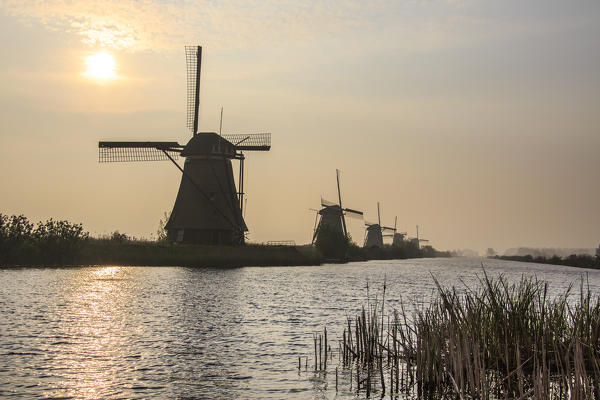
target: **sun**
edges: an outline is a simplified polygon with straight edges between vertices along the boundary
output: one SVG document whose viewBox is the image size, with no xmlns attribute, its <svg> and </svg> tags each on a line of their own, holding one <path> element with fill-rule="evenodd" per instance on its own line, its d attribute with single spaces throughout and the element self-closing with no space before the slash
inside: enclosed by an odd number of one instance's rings
<svg viewBox="0 0 600 400">
<path fill-rule="evenodd" d="M 116 65 L 114 58 L 111 54 L 104 52 L 97 52 L 86 57 L 85 61 L 87 69 L 83 76 L 101 81 L 106 81 L 118 78 L 115 71 Z"/>
</svg>

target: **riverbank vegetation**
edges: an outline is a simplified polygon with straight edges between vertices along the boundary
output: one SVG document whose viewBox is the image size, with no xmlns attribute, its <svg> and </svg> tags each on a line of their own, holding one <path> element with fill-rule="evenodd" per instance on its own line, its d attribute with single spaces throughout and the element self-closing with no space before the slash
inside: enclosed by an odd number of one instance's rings
<svg viewBox="0 0 600 400">
<path fill-rule="evenodd" d="M 178 266 L 229 267 L 254 266 L 277 266 L 320 265 L 321 257 L 313 246 L 275 246 L 256 244 L 248 244 L 244 246 L 217 246 L 181 244 L 175 244 L 167 242 L 139 241 L 125 241 L 120 243 L 112 240 L 100 239 L 90 239 L 82 250 L 81 259 L 83 264 L 108 265 Z"/>
<path fill-rule="evenodd" d="M 572 300 L 570 290 L 558 296 L 550 296 L 547 283 L 525 278 L 515 285 L 503 277 L 495 278 L 484 275 L 479 289 L 444 287 L 436 280 L 437 292 L 429 306 L 417 306 L 415 313 L 409 313 L 403 308 L 389 312 L 385 310 L 385 283 L 381 301 L 371 299 L 358 315 L 347 318 L 337 352 L 339 358 L 336 370 L 336 390 L 338 386 L 338 367 L 342 370 L 343 382 L 360 393 L 382 397 L 387 394 L 428 399 L 600 399 L 600 301 L 598 296 L 582 283 L 579 296 Z M 328 364 L 315 362 L 315 371 L 326 369 Z M 315 359 L 322 354 L 315 341 Z M 331 350 L 329 365 L 335 367 Z"/>
<path fill-rule="evenodd" d="M 349 247 L 348 254 L 348 260 L 353 261 L 379 260 L 394 259 L 425 258 L 446 257 L 452 257 L 451 252 L 439 251 L 429 245 L 420 247 L 413 242 L 409 241 L 404 241 L 399 244 L 394 245 L 385 243 L 383 247 L 372 247 L 370 248 L 360 247 L 354 244 Z"/>
<path fill-rule="evenodd" d="M 58 221 L 50 219 L 45 222 L 32 223 L 24 216 L 7 216 L 0 213 L 0 265 L 72 264 L 79 260 L 82 251 L 89 239 L 89 234 L 84 231 L 81 224 L 73 224 L 67 221 Z"/>
<path fill-rule="evenodd" d="M 519 256 L 515 255 L 511 256 L 494 256 L 493 258 L 512 261 L 537 263 L 568 266 L 585 268 L 600 269 L 600 256 L 593 256 L 585 254 L 573 254 L 566 257 L 553 256 L 551 257 L 539 256 L 535 257 L 531 255 Z"/>
<path fill-rule="evenodd" d="M 389 246 L 368 249 L 360 248 L 349 239 L 333 231 L 329 234 L 321 234 L 315 246 L 309 245 L 304 246 L 249 244 L 242 246 L 214 246 L 170 243 L 161 235 L 165 229 L 159 230 L 159 240 L 139 240 L 117 231 L 103 237 L 91 237 L 80 224 L 50 219 L 45 222 L 33 223 L 24 216 L 7 216 L 0 213 L 0 265 L 7 266 L 113 265 L 188 266 L 232 267 L 245 266 L 273 266 L 318 265 L 325 261 L 358 261 L 374 259 L 394 259 L 445 256 L 450 254 L 438 252 L 428 245 L 420 249 L 409 241 L 400 246 Z"/>
<path fill-rule="evenodd" d="M 137 240 L 117 231 L 105 237 L 97 238 L 92 237 L 78 224 L 50 219 L 45 222 L 32 223 L 24 216 L 8 216 L 0 214 L 0 266 L 46 266 L 91 265 L 203 266 L 218 267 L 314 265 L 320 264 L 321 256 L 313 246 L 274 246 L 255 244 L 243 246 L 209 246 L 178 244 L 170 243 L 164 240 L 159 241 Z"/>
</svg>

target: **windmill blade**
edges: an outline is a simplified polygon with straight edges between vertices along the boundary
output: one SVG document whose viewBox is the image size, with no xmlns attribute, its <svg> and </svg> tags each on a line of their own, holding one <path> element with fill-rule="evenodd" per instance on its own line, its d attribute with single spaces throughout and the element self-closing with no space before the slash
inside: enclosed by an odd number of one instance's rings
<svg viewBox="0 0 600 400">
<path fill-rule="evenodd" d="M 382 229 L 383 230 L 395 231 L 395 228 L 394 228 L 383 226 Z"/>
<path fill-rule="evenodd" d="M 341 218 L 344 236 L 347 238 L 348 237 L 347 228 L 345 220 L 345 214 L 342 210 L 342 202 L 340 184 L 340 170 L 336 168 L 336 179 L 337 183 L 338 199 L 339 209 L 340 207 Z"/>
<path fill-rule="evenodd" d="M 104 142 L 98 143 L 99 151 L 99 162 L 103 163 L 114 162 L 156 161 L 161 161 L 170 160 L 166 153 L 174 159 L 178 159 L 183 147 L 176 142 Z"/>
<path fill-rule="evenodd" d="M 359 219 L 363 219 L 363 212 L 346 208 L 344 210 L 346 216 L 350 218 Z"/>
<path fill-rule="evenodd" d="M 186 55 L 187 77 L 187 126 L 195 135 L 198 131 L 199 96 L 200 86 L 200 78 L 201 66 L 202 50 L 202 46 L 185 46 Z"/>
<path fill-rule="evenodd" d="M 250 151 L 269 151 L 271 147 L 271 133 L 259 133 L 257 134 L 223 134 L 222 137 L 233 144 L 237 150 Z"/>
<path fill-rule="evenodd" d="M 363 212 L 361 211 L 356 210 L 347 208 L 344 208 L 344 211 L 348 213 L 356 214 L 362 216 L 363 216 Z"/>
<path fill-rule="evenodd" d="M 321 198 L 321 206 L 326 207 L 338 206 L 338 204 Z"/>
</svg>

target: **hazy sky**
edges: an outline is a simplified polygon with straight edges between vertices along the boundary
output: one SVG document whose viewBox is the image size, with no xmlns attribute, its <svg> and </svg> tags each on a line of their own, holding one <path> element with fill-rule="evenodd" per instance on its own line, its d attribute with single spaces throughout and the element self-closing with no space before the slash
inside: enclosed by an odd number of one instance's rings
<svg viewBox="0 0 600 400">
<path fill-rule="evenodd" d="M 600 1 L 520 1 L 233 1 L 227 2 L 131 0 L 93 1 L 40 0 L 36 1 L 0 0 L 0 188 L 0 213 L 23 214 L 36 221 L 53 217 L 82 223 L 93 235 L 117 231 L 150 238 L 164 213 L 172 208 L 181 174 L 168 162 L 98 164 L 97 140 L 186 140 L 186 80 L 184 45 L 203 45 L 200 130 L 218 131 L 220 106 L 224 106 L 224 133 L 272 132 L 272 152 L 247 154 L 247 221 L 252 241 L 283 240 L 310 241 L 320 196 L 335 201 L 335 168 L 341 169 L 344 205 L 365 211 L 367 220 L 376 221 L 376 203 L 380 200 L 384 224 L 391 225 L 397 215 L 400 229 L 414 236 L 416 224 L 437 249 L 502 249 L 519 246 L 596 247 L 600 239 Z M 85 76 L 86 57 L 103 50 L 115 58 L 118 78 L 102 82 Z M 364 230 L 361 221 L 350 221 L 353 238 L 362 245 Z"/>
</svg>

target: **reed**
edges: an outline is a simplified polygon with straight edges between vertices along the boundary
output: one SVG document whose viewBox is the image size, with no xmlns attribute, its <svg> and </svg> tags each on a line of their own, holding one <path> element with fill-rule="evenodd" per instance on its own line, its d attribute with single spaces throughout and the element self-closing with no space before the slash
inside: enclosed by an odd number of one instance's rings
<svg viewBox="0 0 600 400">
<path fill-rule="evenodd" d="M 344 324 L 339 357 L 342 368 L 355 374 L 357 391 L 362 392 L 368 397 L 377 392 L 379 396 L 384 396 L 387 388 L 389 396 L 402 395 L 426 399 L 600 399 L 600 301 L 582 281 L 577 301 L 569 302 L 570 289 L 558 297 L 548 297 L 548 284 L 531 278 L 522 278 L 520 282 L 512 285 L 505 277 L 491 278 L 484 272 L 478 289 L 443 287 L 436 279 L 437 295 L 429 306 L 408 314 L 403 307 L 386 314 L 384 309 L 385 289 L 381 302 L 370 300 L 354 318 L 348 317 Z"/>
</svg>

